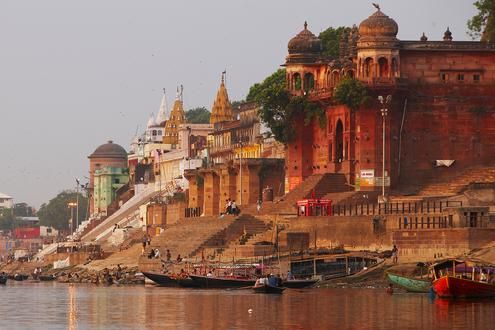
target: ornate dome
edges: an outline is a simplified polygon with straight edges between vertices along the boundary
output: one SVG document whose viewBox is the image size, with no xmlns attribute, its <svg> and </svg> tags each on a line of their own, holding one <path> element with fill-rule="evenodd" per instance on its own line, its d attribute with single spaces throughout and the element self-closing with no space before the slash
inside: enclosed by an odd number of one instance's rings
<svg viewBox="0 0 495 330">
<path fill-rule="evenodd" d="M 388 16 L 383 13 L 379 8 L 375 13 L 360 23 L 359 28 L 359 33 L 360 37 L 387 37 L 395 39 L 398 32 L 398 24 L 392 19 Z"/>
<path fill-rule="evenodd" d="M 288 46 L 288 50 L 289 54 L 316 53 L 321 52 L 322 48 L 321 40 L 317 37 L 310 31 L 307 28 L 307 21 L 304 24 L 304 29 L 289 41 Z"/>
<path fill-rule="evenodd" d="M 117 144 L 115 144 L 110 140 L 105 144 L 101 145 L 97 148 L 95 150 L 88 158 L 116 158 L 127 159 L 127 153 L 125 149 L 121 146 Z"/>
</svg>

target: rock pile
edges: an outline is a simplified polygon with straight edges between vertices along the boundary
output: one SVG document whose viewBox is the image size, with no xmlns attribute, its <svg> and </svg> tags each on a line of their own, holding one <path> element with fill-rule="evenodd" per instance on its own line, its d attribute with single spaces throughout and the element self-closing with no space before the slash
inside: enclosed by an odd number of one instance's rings
<svg viewBox="0 0 495 330">
<path fill-rule="evenodd" d="M 123 285 L 144 284 L 144 276 L 138 271 L 137 267 L 123 267 L 121 268 L 114 268 L 110 269 L 106 268 L 100 271 L 78 268 L 59 274 L 57 280 L 62 283 L 86 283 L 110 285 L 112 284 Z"/>
</svg>

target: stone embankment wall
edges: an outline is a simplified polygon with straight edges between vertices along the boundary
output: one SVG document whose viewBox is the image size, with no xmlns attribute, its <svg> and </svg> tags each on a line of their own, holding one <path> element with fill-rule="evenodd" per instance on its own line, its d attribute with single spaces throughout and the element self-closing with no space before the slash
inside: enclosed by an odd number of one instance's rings
<svg viewBox="0 0 495 330">
<path fill-rule="evenodd" d="M 301 217 L 291 219 L 288 225 L 289 228 L 285 231 L 281 231 L 279 235 L 281 246 L 287 246 L 287 232 L 305 232 L 309 233 L 309 247 L 313 249 L 316 234 L 316 243 L 319 248 L 326 247 L 330 248 L 339 246 L 343 246 L 349 250 L 384 250 L 392 248 L 392 230 L 396 228 L 390 228 L 390 225 L 395 225 L 395 222 L 385 221 L 374 222 L 372 216 L 342 216 L 338 217 Z"/>
<path fill-rule="evenodd" d="M 408 230 L 396 231 L 393 235 L 393 240 L 399 249 L 399 257 L 403 259 L 412 261 L 431 260 L 437 258 L 454 257 L 461 256 L 470 252 L 471 250 L 481 248 L 495 240 L 495 229 L 477 228 L 452 228 L 450 229 Z"/>
</svg>

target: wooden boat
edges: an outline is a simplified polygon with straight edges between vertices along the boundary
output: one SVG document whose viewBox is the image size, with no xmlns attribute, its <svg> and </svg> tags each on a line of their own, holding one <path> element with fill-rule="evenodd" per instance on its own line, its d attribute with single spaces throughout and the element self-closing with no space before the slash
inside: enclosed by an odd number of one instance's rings
<svg viewBox="0 0 495 330">
<path fill-rule="evenodd" d="M 232 288 L 249 287 L 254 285 L 257 280 L 249 278 L 231 277 L 218 277 L 210 276 L 190 275 L 191 279 L 197 283 L 200 287 L 205 288 Z"/>
<path fill-rule="evenodd" d="M 318 282 L 318 279 L 293 279 L 289 280 L 284 280 L 281 285 L 287 288 L 307 288 L 312 286 Z"/>
<path fill-rule="evenodd" d="M 7 275 L 0 275 L 0 284 L 6 284 L 8 278 Z"/>
<path fill-rule="evenodd" d="M 482 264 L 478 262 L 457 260 L 453 259 L 438 263 L 432 266 L 434 275 L 433 288 L 438 297 L 443 298 L 478 298 L 495 297 L 495 284 L 494 280 L 495 266 Z"/>
<path fill-rule="evenodd" d="M 177 282 L 180 287 L 189 288 L 198 288 L 200 287 L 199 283 L 195 281 L 189 277 L 186 277 L 182 278 L 177 278 Z"/>
<path fill-rule="evenodd" d="M 23 281 L 28 279 L 28 275 L 24 274 L 15 274 L 13 277 L 14 280 L 17 281 Z"/>
<path fill-rule="evenodd" d="M 160 286 L 175 287 L 179 286 L 176 279 L 172 277 L 165 274 L 154 272 L 142 272 L 144 276 L 151 280 Z"/>
<path fill-rule="evenodd" d="M 393 284 L 402 288 L 409 292 L 422 293 L 428 293 L 432 286 L 431 279 L 419 279 L 391 273 L 387 273 L 388 280 Z"/>
<path fill-rule="evenodd" d="M 253 291 L 256 293 L 262 293 L 277 294 L 281 294 L 286 289 L 283 287 L 279 287 L 273 286 L 266 284 L 260 284 L 262 285 L 257 285 L 253 286 Z"/>
<path fill-rule="evenodd" d="M 52 281 L 56 279 L 57 278 L 53 275 L 39 275 L 38 278 L 40 281 Z"/>
</svg>

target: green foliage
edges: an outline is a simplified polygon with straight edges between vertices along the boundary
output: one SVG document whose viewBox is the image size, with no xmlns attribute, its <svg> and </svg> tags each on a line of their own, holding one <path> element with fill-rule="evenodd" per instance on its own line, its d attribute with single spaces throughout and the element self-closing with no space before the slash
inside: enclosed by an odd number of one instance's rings
<svg viewBox="0 0 495 330">
<path fill-rule="evenodd" d="M 362 83 L 357 80 L 349 78 L 345 78 L 339 82 L 335 89 L 334 96 L 334 100 L 338 103 L 346 105 L 350 109 L 354 111 L 359 109 L 359 107 L 367 102 L 369 98 L 366 86 Z"/>
<path fill-rule="evenodd" d="M 76 192 L 72 191 L 63 191 L 54 198 L 49 201 L 48 204 L 42 204 L 37 214 L 40 220 L 40 225 L 51 226 L 59 230 L 69 228 L 69 220 L 71 217 L 71 210 L 68 206 L 68 202 L 76 202 L 77 198 Z M 86 219 L 88 201 L 86 197 L 79 193 L 79 220 L 80 222 Z M 76 209 L 74 209 L 74 218 L 77 218 Z"/>
<path fill-rule="evenodd" d="M 323 50 L 322 53 L 327 56 L 336 57 L 339 55 L 339 43 L 341 35 L 345 32 L 349 32 L 351 28 L 341 26 L 337 28 L 330 27 L 323 31 L 318 36 L 322 42 L 322 46 Z"/>
<path fill-rule="evenodd" d="M 298 115 L 303 115 L 305 119 L 305 124 L 309 124 L 313 118 L 317 118 L 321 119 L 320 124 L 325 124 L 324 110 L 314 103 L 309 101 L 306 96 L 291 96 L 286 88 L 285 73 L 285 69 L 279 69 L 274 73 L 262 82 L 256 84 L 251 87 L 247 98 L 248 101 L 256 101 L 260 106 L 259 117 L 271 130 L 276 140 L 285 143 L 291 142 L 295 135 L 295 130 L 293 124 Z"/>
<path fill-rule="evenodd" d="M 193 124 L 206 124 L 210 122 L 210 117 L 211 113 L 204 107 L 199 107 L 188 110 L 185 114 L 187 122 Z"/>
<path fill-rule="evenodd" d="M 231 104 L 233 110 L 234 110 L 240 107 L 243 103 L 242 99 L 241 101 L 232 101 Z"/>
<path fill-rule="evenodd" d="M 481 41 L 491 42 L 495 42 L 495 0 L 479 0 L 473 3 L 479 12 L 469 20 L 467 24 L 469 30 L 468 32 L 473 39 L 475 39 L 481 36 Z"/>
<path fill-rule="evenodd" d="M 5 208 L 4 209 L 0 209 L 0 230 L 11 230 L 14 228 L 15 224 L 15 217 L 13 214 L 13 209 L 9 209 Z"/>
</svg>

